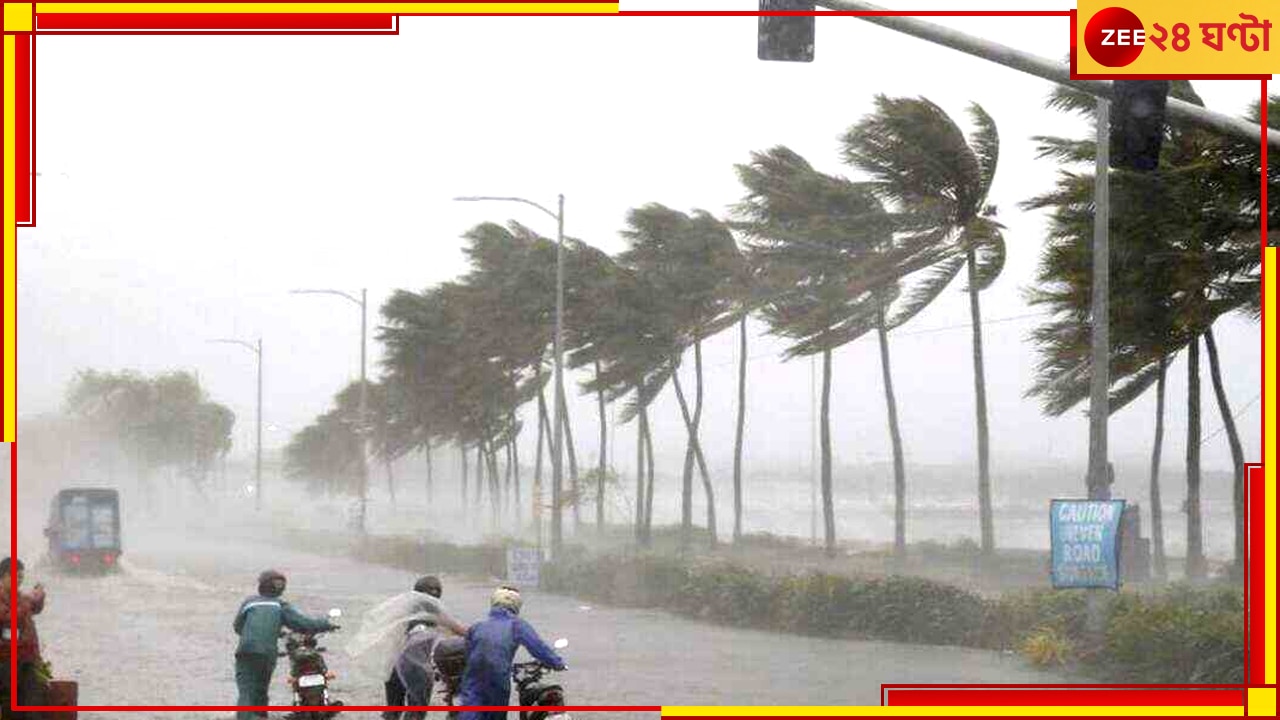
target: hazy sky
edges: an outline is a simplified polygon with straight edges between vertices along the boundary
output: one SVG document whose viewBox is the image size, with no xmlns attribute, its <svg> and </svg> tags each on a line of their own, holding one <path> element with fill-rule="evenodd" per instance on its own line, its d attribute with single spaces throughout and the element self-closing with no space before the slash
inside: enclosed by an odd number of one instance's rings
<svg viewBox="0 0 1280 720">
<path fill-rule="evenodd" d="M 405 18 L 397 37 L 40 37 L 38 51 L 39 228 L 18 231 L 19 414 L 55 411 L 76 368 L 197 371 L 212 396 L 237 412 L 237 453 L 252 450 L 254 359 L 245 349 L 205 343 L 216 336 L 264 340 L 266 444 L 274 448 L 328 407 L 333 392 L 359 375 L 358 309 L 340 298 L 290 296 L 291 287 L 369 289 L 371 370 L 376 370 L 378 308 L 395 288 L 421 289 L 463 272 L 460 235 L 477 222 L 514 219 L 553 236 L 554 221 L 524 206 L 458 204 L 449 199 L 462 194 L 521 195 L 550 205 L 566 194 L 566 232 L 615 253 L 626 209 L 649 202 L 722 214 L 743 195 L 732 168 L 754 150 L 787 144 L 825 172 L 853 174 L 837 160 L 838 135 L 869 111 L 874 94 L 925 95 L 960 120 L 969 101 L 981 102 L 998 125 L 1003 146 L 991 200 L 1007 227 L 1008 261 L 1001 279 L 982 296 L 994 468 L 1037 459 L 1082 463 L 1088 435 L 1081 413 L 1046 420 L 1035 402 L 1023 399 L 1037 360 L 1022 292 L 1032 281 L 1045 231 L 1044 215 L 1018 211 L 1017 203 L 1051 187 L 1056 169 L 1034 158 L 1033 134 L 1083 134 L 1084 123 L 1043 107 L 1050 83 L 848 17 L 819 19 L 816 62 L 796 65 L 757 62 L 755 17 Z M 929 310 L 891 337 L 895 379 L 908 460 L 919 463 L 974 463 L 974 399 L 967 300 L 958 282 Z M 748 448 L 757 463 L 807 463 L 811 446 L 810 362 L 778 362 L 778 341 L 756 334 L 749 349 Z M 889 458 L 877 346 L 870 336 L 836 353 L 832 416 L 837 463 Z M 1259 459 L 1259 326 L 1230 317 L 1217 325 L 1229 396 L 1238 416 L 1248 460 Z M 713 464 L 727 464 L 732 450 L 736 338 L 727 334 L 707 344 L 708 395 L 704 438 Z M 1054 59 L 1066 56 L 1069 26 L 1067 18 L 940 18 L 935 21 Z M 1148 397 L 1114 417 L 1113 457 L 1140 462 L 1149 452 L 1154 401 Z M 1172 466 L 1182 462 L 1185 433 L 1185 364 L 1171 367 L 1165 459 Z M 1257 82 L 1197 82 L 1209 107 L 1235 114 L 1260 95 Z M 654 414 L 660 450 L 683 451 L 676 403 L 665 395 Z M 595 454 L 594 406 L 582 399 L 571 406 L 584 463 Z M 1222 425 L 1204 366 L 1204 434 Z M 1229 467 L 1224 436 L 1204 444 L 1206 468 Z M 633 431 L 618 428 L 617 465 L 630 467 Z M 1061 9 L 1065 2 L 984 2 L 984 8 Z M 706 9 L 755 9 L 756 2 L 697 0 Z M 626 9 L 689 8 L 690 2 L 624 2 Z M 890 8 L 946 7 L 946 3 L 884 2 Z"/>
</svg>

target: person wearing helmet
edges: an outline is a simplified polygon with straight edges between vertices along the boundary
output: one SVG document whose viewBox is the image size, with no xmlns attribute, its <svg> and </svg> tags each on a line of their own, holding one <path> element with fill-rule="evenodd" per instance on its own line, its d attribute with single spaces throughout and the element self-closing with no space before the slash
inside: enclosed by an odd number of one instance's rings
<svg viewBox="0 0 1280 720">
<path fill-rule="evenodd" d="M 413 618 L 407 625 L 403 643 L 385 686 L 387 706 L 429 706 L 433 681 L 431 658 L 434 646 L 439 637 L 437 627 L 442 626 L 459 636 L 465 636 L 468 628 L 455 620 L 446 613 L 442 603 L 443 585 L 438 577 L 429 575 L 418 578 L 413 587 L 415 604 Z M 404 712 L 404 720 L 420 720 L 426 716 L 424 711 Z M 384 720 L 400 720 L 401 711 L 383 711 Z"/>
<path fill-rule="evenodd" d="M 276 570 L 266 570 L 259 575 L 257 594 L 244 599 L 233 621 L 233 629 L 240 638 L 235 654 L 235 678 L 238 691 L 237 706 L 268 706 L 270 681 L 277 662 L 278 640 L 282 626 L 298 632 L 318 632 L 339 629 L 326 619 L 307 617 L 281 599 L 287 584 L 285 576 Z M 265 711 L 241 711 L 237 713 L 237 720 L 268 717 Z"/>
<path fill-rule="evenodd" d="M 538 661 L 556 670 L 564 671 L 568 668 L 556 652 L 542 640 L 531 625 L 519 617 L 523 601 L 517 588 L 502 585 L 491 595 L 491 608 L 487 619 L 472 625 L 467 634 L 467 661 L 461 684 L 459 704 L 463 706 L 510 706 L 512 663 L 518 650 L 522 645 Z M 469 711 L 460 714 L 460 720 L 506 720 L 506 711 L 479 712 Z"/>
</svg>

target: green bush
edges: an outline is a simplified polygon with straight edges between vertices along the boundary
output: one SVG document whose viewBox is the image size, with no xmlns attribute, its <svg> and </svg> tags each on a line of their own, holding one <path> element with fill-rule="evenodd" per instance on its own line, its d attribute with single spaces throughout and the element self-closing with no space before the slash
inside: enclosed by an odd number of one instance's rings
<svg viewBox="0 0 1280 720">
<path fill-rule="evenodd" d="M 1243 662 L 1244 652 L 1243 593 L 1239 590 L 1175 588 L 1165 593 L 1151 597 L 1124 595 L 1117 599 L 1108 618 L 1105 655 L 1099 662 L 1120 680 L 1162 683 L 1242 683 L 1244 678 Z"/>
<path fill-rule="evenodd" d="M 721 623 L 757 627 L 767 627 L 772 624 L 775 594 L 773 584 L 769 578 L 737 565 L 729 563 L 715 563 L 684 574 L 685 582 L 679 599 L 680 609 L 687 614 Z"/>
<path fill-rule="evenodd" d="M 1043 628 L 1049 628 L 1071 638 L 1079 638 L 1085 635 L 1087 616 L 1087 596 L 1083 592 L 1048 589 L 1040 589 L 1006 594 L 995 602 L 988 625 L 982 634 L 988 641 L 987 647 L 1009 648 L 1020 644 L 1027 634 Z"/>
<path fill-rule="evenodd" d="M 1019 649 L 1034 665 L 1042 667 L 1066 665 L 1074 653 L 1074 646 L 1070 639 L 1058 629 L 1050 626 L 1046 626 L 1036 630 L 1024 639 Z"/>
<path fill-rule="evenodd" d="M 543 566 L 541 589 L 616 605 L 666 609 L 680 614 L 722 624 L 822 636 L 1021 650 L 1033 661 L 1078 667 L 1095 675 L 1124 682 L 1163 683 L 1243 683 L 1243 594 L 1238 587 L 1174 586 L 1154 592 L 1109 594 L 1105 609 L 1105 634 L 1100 638 L 1087 633 L 1087 592 L 1046 589 L 1010 593 L 991 600 L 965 589 L 922 578 L 841 576 L 814 572 L 801 575 L 773 576 L 726 561 L 696 562 L 678 555 L 650 552 L 591 557 L 582 547 L 567 546 L 556 561 Z M 506 543 L 482 546 L 463 546 L 401 538 L 371 537 L 354 547 L 327 536 L 290 532 L 294 541 L 352 551 L 360 558 L 394 567 L 499 576 L 504 573 Z"/>
<path fill-rule="evenodd" d="M 733 563 L 717 562 L 694 565 L 664 556 L 640 555 L 551 564 L 543 573 L 543 588 L 618 604 L 662 607 L 684 615 L 719 623 L 827 636 L 858 637 L 936 644 L 969 644 L 981 632 L 988 612 L 986 600 L 965 590 L 914 577 L 856 578 L 817 573 L 800 576 L 773 577 Z"/>
</svg>

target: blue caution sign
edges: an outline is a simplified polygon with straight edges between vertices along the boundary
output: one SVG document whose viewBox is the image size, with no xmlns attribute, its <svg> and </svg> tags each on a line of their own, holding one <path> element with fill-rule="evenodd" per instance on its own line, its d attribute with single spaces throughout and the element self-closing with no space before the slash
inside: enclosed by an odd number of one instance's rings
<svg viewBox="0 0 1280 720">
<path fill-rule="evenodd" d="M 1125 501 L 1121 500 L 1096 501 L 1055 499 L 1051 501 L 1050 523 L 1052 550 L 1051 576 L 1054 588 L 1119 588 L 1119 532 Z"/>
</svg>

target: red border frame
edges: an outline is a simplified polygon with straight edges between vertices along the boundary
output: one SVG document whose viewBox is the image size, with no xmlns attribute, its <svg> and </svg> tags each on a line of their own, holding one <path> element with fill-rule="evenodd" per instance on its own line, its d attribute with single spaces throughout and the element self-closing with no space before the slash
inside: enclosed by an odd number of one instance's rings
<svg viewBox="0 0 1280 720">
<path fill-rule="evenodd" d="M 19 134 L 17 164 L 27 166 L 27 182 L 17 184 L 19 226 L 35 226 L 35 34 L 62 34 L 399 34 L 398 17 L 417 14 L 380 15 L 296 14 L 287 17 L 291 24 L 307 25 L 306 29 L 284 30 L 282 17 L 264 22 L 265 15 L 243 16 L 248 26 L 233 27 L 226 14 L 121 15 L 88 13 L 64 16 L 51 27 L 41 28 L 32 3 L 32 32 L 5 32 L 18 35 L 19 48 L 29 46 L 29 54 L 19 52 L 17 93 L 19 116 L 15 132 L 26 131 L 31 137 L 25 146 Z M 1252 644 L 1265 640 L 1264 622 L 1252 623 L 1249 607 L 1264 607 L 1264 566 L 1250 562 L 1250 557 L 1262 557 L 1266 535 L 1249 531 L 1250 526 L 1262 527 L 1264 481 L 1261 465 L 1246 465 L 1248 484 L 1246 526 L 1246 635 L 1247 684 L 1221 686 L 1199 685 L 1179 690 L 1172 686 L 1107 684 L 1035 686 L 1019 685 L 882 685 L 882 703 L 887 702 L 889 691 L 922 692 L 920 688 L 940 688 L 923 692 L 944 692 L 955 695 L 946 703 L 951 705 L 1012 704 L 1007 702 L 992 703 L 989 690 L 1017 693 L 1018 704 L 1089 705 L 1068 700 L 1097 699 L 1095 692 L 1159 692 L 1156 698 L 1185 693 L 1187 689 L 1229 688 L 1242 693 L 1247 686 L 1259 687 L 1264 679 L 1263 652 L 1250 652 Z M 1249 75 L 1109 76 L 1079 75 L 1076 70 L 1076 11 L 870 11 L 760 12 L 738 11 L 618 11 L 618 16 L 729 16 L 796 15 L 1012 17 L 1070 17 L 1070 67 L 1072 79 L 1163 79 L 1168 78 L 1261 80 L 1262 125 L 1267 126 L 1267 76 Z M 181 711 L 233 711 L 246 708 L 234 706 L 81 706 L 73 709 L 89 711 Z M 583 706 L 566 708 L 571 711 L 661 711 L 658 706 Z M 17 443 L 11 446 L 11 498 L 16 508 L 17 492 Z M 545 16 L 545 13 L 443 13 L 447 16 Z M 1262 237 L 1267 237 L 1266 176 L 1264 172 L 1262 186 Z M 1040 687 L 1052 695 L 1032 704 L 1030 694 L 1016 689 Z M 385 706 L 344 706 L 345 711 L 378 711 Z M 393 20 L 394 28 L 372 28 L 376 18 Z M 120 17 L 127 17 L 146 27 L 124 28 Z M 12 524 L 11 548 L 17 550 L 17 519 Z M 352 17 L 362 18 L 367 27 L 350 28 Z M 68 710 L 45 706 L 22 706 L 26 710 Z M 291 706 L 254 708 L 268 710 L 298 710 Z M 1263 167 L 1267 162 L 1267 144 L 1261 142 Z M 1170 701 L 1144 704 L 1188 704 L 1187 700 Z M 21 223 L 24 198 L 29 222 Z M 561 13 L 570 16 L 600 15 L 592 13 Z M 961 701 L 958 695 L 962 692 L 972 699 Z M 16 650 L 16 640 L 11 640 L 11 652 Z M 1220 701 L 1221 693 L 1207 696 Z M 23 120 L 30 117 L 30 124 L 24 128 Z M 513 706 L 492 709 L 519 709 Z M 29 67 L 22 62 L 29 56 Z M 22 105 L 29 98 L 29 108 Z M 1217 701 L 1205 705 L 1222 705 Z M 1070 697 L 1076 692 L 1087 694 Z M 1265 255 L 1265 243 L 1260 251 Z M 1263 396 L 1263 411 L 1267 407 Z"/>
<path fill-rule="evenodd" d="M 1200 706 L 1207 707 L 1244 705 L 1246 690 L 1238 686 L 1192 686 L 1175 689 L 1166 689 L 1160 686 L 1098 687 L 1062 689 L 1067 686 L 1020 686 L 1001 688 L 987 686 L 970 689 L 958 689 L 954 686 L 913 686 L 887 687 L 882 692 L 885 706 L 1058 706 L 1062 707 L 1119 706 Z M 1187 696 L 1192 693 L 1202 696 L 1190 701 Z"/>
</svg>

